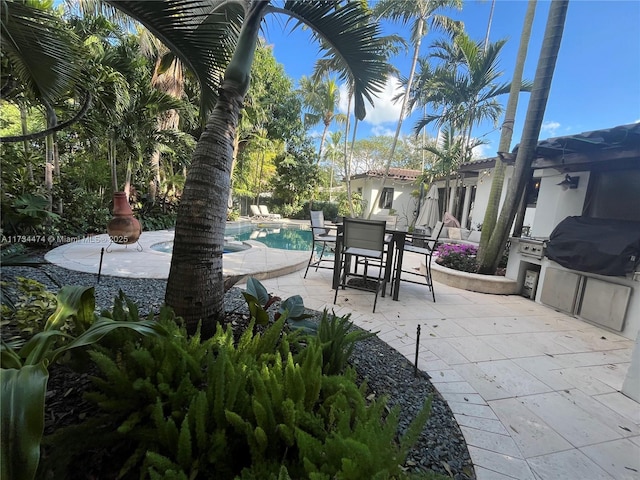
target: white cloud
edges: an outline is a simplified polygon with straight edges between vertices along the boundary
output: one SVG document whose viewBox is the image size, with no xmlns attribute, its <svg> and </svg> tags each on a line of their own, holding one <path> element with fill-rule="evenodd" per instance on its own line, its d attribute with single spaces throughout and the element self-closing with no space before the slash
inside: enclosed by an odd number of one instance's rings
<svg viewBox="0 0 640 480">
<path fill-rule="evenodd" d="M 374 125 L 371 129 L 371 134 L 375 136 L 382 136 L 393 137 L 395 134 L 395 128 L 389 128 L 382 125 Z"/>
<path fill-rule="evenodd" d="M 383 91 L 378 94 L 378 97 L 374 97 L 374 105 L 366 104 L 367 115 L 363 121 L 375 125 L 380 125 L 388 123 L 396 123 L 399 117 L 401 108 L 401 99 L 394 103 L 393 98 L 401 92 L 399 81 L 395 78 L 388 78 Z M 348 102 L 348 95 L 346 85 L 344 84 L 340 86 L 340 100 L 339 109 L 341 113 L 346 113 Z M 395 133 L 395 129 L 392 134 Z"/>
<path fill-rule="evenodd" d="M 561 126 L 562 125 L 558 122 L 552 121 L 547 121 L 549 122 L 544 122 L 541 127 L 541 131 L 546 133 L 547 135 L 551 136 L 555 136 L 557 132 L 557 131 Z"/>
<path fill-rule="evenodd" d="M 472 159 L 475 160 L 489 158 L 495 156 L 492 152 L 494 149 L 491 144 L 482 144 L 477 146 L 472 149 Z"/>
</svg>

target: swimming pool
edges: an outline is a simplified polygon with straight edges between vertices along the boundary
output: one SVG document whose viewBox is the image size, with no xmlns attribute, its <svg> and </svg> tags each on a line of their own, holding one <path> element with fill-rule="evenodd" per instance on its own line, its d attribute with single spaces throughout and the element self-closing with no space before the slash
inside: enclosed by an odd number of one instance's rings
<svg viewBox="0 0 640 480">
<path fill-rule="evenodd" d="M 171 254 L 172 252 L 174 241 L 167 241 L 154 244 L 149 247 L 150 249 L 158 252 L 163 253 Z M 244 251 L 252 247 L 251 246 L 239 243 L 238 244 L 232 243 L 226 243 L 223 250 L 224 254 Z"/>
<path fill-rule="evenodd" d="M 224 253 L 232 253 L 245 250 L 251 246 L 240 243 L 229 243 L 232 242 L 243 242 L 247 240 L 251 240 L 261 242 L 270 248 L 274 248 L 286 250 L 297 250 L 301 251 L 310 250 L 312 245 L 312 235 L 309 229 L 299 225 L 271 225 L 267 226 L 253 225 L 248 225 L 225 232 L 225 239 L 230 240 L 225 243 Z M 149 248 L 164 253 L 172 253 L 173 241 L 156 243 Z"/>
</svg>

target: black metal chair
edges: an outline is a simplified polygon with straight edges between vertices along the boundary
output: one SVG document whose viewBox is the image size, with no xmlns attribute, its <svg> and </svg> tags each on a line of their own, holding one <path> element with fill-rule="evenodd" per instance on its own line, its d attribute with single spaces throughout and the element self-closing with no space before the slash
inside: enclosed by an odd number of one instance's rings
<svg viewBox="0 0 640 480">
<path fill-rule="evenodd" d="M 375 293 L 373 312 L 375 311 L 378 295 L 381 290 L 383 297 L 386 285 L 385 276 L 385 233 L 386 225 L 385 221 L 380 221 L 350 218 L 344 218 L 342 243 L 341 258 L 336 260 L 341 262 L 340 280 L 336 288 L 334 299 L 335 305 L 339 289 L 352 288 L 365 291 L 371 291 Z M 356 265 L 357 260 L 364 260 L 364 273 L 350 272 L 353 258 L 353 265 Z M 368 261 L 374 263 L 378 270 L 377 277 L 368 277 Z"/>
<path fill-rule="evenodd" d="M 432 293 L 434 303 L 436 302 L 431 270 L 431 265 L 433 253 L 437 247 L 439 238 L 443 229 L 443 223 L 438 221 L 433 230 L 433 234 L 430 236 L 414 232 L 407 235 L 407 239 L 404 248 L 404 253 L 411 252 L 424 255 L 425 263 L 425 273 L 412 270 L 407 270 L 400 268 L 401 272 L 400 280 L 410 283 L 426 285 Z M 424 277 L 425 282 L 403 278 L 401 274 L 404 274 Z M 396 258 L 394 264 L 399 260 Z"/>
<path fill-rule="evenodd" d="M 308 264 L 305 273 L 304 278 L 306 278 L 309 268 L 313 266 L 318 270 L 318 268 L 333 269 L 333 260 L 323 258 L 327 247 L 331 249 L 335 250 L 336 238 L 336 233 L 330 234 L 331 229 L 325 226 L 323 211 L 310 211 L 310 218 L 312 234 L 312 248 Z M 318 258 L 314 263 L 314 257 L 316 254 L 316 247 L 321 245 L 322 247 Z M 331 262 L 331 266 L 323 266 L 321 262 Z"/>
</svg>

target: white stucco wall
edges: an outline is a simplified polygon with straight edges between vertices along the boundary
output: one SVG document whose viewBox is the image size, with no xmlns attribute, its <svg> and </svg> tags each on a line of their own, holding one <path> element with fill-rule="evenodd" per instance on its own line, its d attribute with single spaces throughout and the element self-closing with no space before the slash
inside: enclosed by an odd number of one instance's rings
<svg viewBox="0 0 640 480">
<path fill-rule="evenodd" d="M 400 181 L 393 179 L 389 179 L 385 182 L 384 187 L 390 187 L 394 189 L 393 208 L 394 212 L 393 214 L 398 216 L 398 221 L 397 226 L 400 228 L 406 228 L 414 219 L 414 212 L 417 200 L 412 194 L 418 187 L 411 183 L 404 181 Z M 372 209 L 372 214 L 381 215 L 390 215 L 389 209 L 378 209 L 377 204 L 372 208 L 373 202 L 377 196 L 380 186 L 380 180 L 377 178 L 360 178 L 352 180 L 352 190 L 356 192 L 358 188 L 362 188 L 362 194 L 367 206 L 362 216 L 367 217 Z"/>
<path fill-rule="evenodd" d="M 579 177 L 578 188 L 574 189 L 563 190 L 558 184 L 565 178 L 565 174 L 560 173 L 554 169 L 541 170 L 541 180 L 537 205 L 530 236 L 539 237 L 549 237 L 555 226 L 568 216 L 581 216 L 590 176 L 590 172 L 579 172 L 571 173 L 571 177 Z"/>
</svg>

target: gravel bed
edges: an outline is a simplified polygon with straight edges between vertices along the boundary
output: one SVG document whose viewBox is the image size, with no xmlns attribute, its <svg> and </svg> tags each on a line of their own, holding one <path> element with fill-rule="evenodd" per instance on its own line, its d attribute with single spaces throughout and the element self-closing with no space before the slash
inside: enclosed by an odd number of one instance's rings
<svg viewBox="0 0 640 480">
<path fill-rule="evenodd" d="M 414 377 L 413 366 L 406 358 L 375 336 L 356 344 L 351 360 L 359 375 L 367 380 L 370 390 L 377 396 L 388 396 L 388 406 L 399 405 L 401 412 L 399 430 L 403 432 L 431 394 L 433 399 L 431 416 L 417 442 L 409 454 L 407 464 L 410 469 L 430 469 L 457 480 L 476 479 L 473 467 L 464 438 L 446 402 L 433 386 L 426 373 L 420 372 Z M 98 284 L 97 275 L 67 270 L 51 264 L 40 268 L 16 267 L 6 267 L 1 270 L 3 282 L 19 276 L 35 279 L 43 283 L 55 291 L 57 287 L 45 272 L 62 285 L 78 285 L 95 286 L 96 298 L 96 309 L 110 309 L 120 289 L 138 305 L 140 313 L 157 312 L 163 301 L 166 281 L 157 279 L 131 279 L 103 276 Z M 228 312 L 247 309 L 239 288 L 231 288 L 225 299 L 225 307 Z"/>
</svg>

